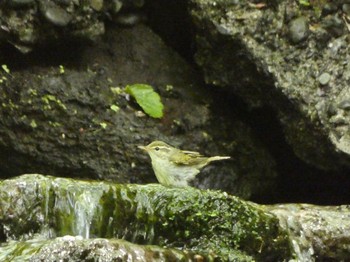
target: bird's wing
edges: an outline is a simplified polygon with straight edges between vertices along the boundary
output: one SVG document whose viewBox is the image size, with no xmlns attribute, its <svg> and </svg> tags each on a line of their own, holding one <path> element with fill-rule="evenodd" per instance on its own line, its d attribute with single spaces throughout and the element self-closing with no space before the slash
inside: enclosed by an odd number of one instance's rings
<svg viewBox="0 0 350 262">
<path fill-rule="evenodd" d="M 181 165 L 194 165 L 200 163 L 205 157 L 200 154 L 201 153 L 190 151 L 177 151 L 177 152 L 171 155 L 170 157 L 170 161 L 176 164 Z"/>
<path fill-rule="evenodd" d="M 184 154 L 194 156 L 202 156 L 199 152 L 191 151 L 182 151 Z"/>
</svg>

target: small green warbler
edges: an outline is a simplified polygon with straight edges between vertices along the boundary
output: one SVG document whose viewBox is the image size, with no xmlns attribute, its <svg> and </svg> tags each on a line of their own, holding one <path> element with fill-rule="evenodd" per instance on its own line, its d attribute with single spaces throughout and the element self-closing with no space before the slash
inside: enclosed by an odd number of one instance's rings
<svg viewBox="0 0 350 262">
<path fill-rule="evenodd" d="M 213 161 L 228 159 L 231 157 L 227 156 L 220 156 L 206 157 L 197 152 L 189 151 L 184 151 L 171 146 L 161 141 L 155 141 L 146 146 L 139 146 L 139 148 L 145 150 L 149 155 L 152 161 L 152 166 L 156 176 L 160 184 L 167 186 L 186 187 L 190 181 L 194 179 L 201 169 Z"/>
</svg>

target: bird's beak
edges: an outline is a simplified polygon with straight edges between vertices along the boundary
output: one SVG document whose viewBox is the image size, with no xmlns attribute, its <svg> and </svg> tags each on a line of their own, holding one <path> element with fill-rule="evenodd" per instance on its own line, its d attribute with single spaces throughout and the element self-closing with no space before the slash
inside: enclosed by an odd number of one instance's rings
<svg viewBox="0 0 350 262">
<path fill-rule="evenodd" d="M 144 151 L 148 151 L 146 146 L 138 146 L 138 148 L 144 150 Z"/>
</svg>

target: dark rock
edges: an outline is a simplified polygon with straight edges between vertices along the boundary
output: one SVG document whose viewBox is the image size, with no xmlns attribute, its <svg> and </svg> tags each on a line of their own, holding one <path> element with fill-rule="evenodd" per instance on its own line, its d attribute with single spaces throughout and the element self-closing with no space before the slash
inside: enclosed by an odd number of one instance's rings
<svg viewBox="0 0 350 262">
<path fill-rule="evenodd" d="M 194 20 L 197 48 L 196 61 L 204 73 L 206 82 L 218 86 L 223 87 L 240 96 L 252 107 L 267 105 L 275 109 L 281 124 L 284 128 L 285 139 L 292 147 L 297 156 L 307 163 L 314 165 L 318 168 L 327 170 L 331 169 L 341 170 L 343 165 L 350 167 L 350 142 L 347 136 L 343 136 L 340 140 L 330 134 L 338 132 L 333 125 L 326 105 L 333 104 L 337 105 L 350 95 L 347 88 L 349 79 L 350 65 L 347 61 L 349 57 L 350 40 L 346 31 L 343 19 L 336 13 L 324 17 L 320 16 L 312 9 L 300 9 L 299 5 L 286 0 L 280 1 L 275 8 L 253 9 L 248 4 L 236 6 L 232 5 L 228 6 L 226 1 L 217 1 L 215 6 L 204 0 L 191 0 L 190 12 Z M 323 83 L 321 96 L 316 87 Z M 225 36 L 218 29 L 218 25 L 226 30 Z M 288 24 L 284 24 L 289 18 L 293 19 Z M 297 19 L 289 14 L 298 14 Z M 316 21 L 310 24 L 306 21 Z M 323 71 L 328 74 L 322 76 Z"/>
<path fill-rule="evenodd" d="M 337 15 L 327 15 L 322 21 L 322 26 L 335 37 L 339 37 L 339 36 L 343 35 L 345 28 L 343 21 L 341 17 Z"/>
<path fill-rule="evenodd" d="M 111 4 L 104 6 L 102 0 L 84 1 L 69 1 L 63 0 L 59 1 L 49 0 L 37 0 L 39 1 L 25 2 L 27 5 L 20 6 L 12 4 L 0 4 L 0 25 L 1 31 L 0 44 L 7 42 L 11 44 L 22 52 L 27 53 L 37 46 L 42 46 L 49 43 L 62 41 L 65 42 L 68 38 L 72 41 L 85 39 L 87 41 L 95 40 L 97 36 L 102 35 L 105 31 L 103 20 L 104 16 L 101 13 L 109 12 L 109 9 L 115 7 Z M 12 0 L 16 2 L 21 0 Z"/>
<path fill-rule="evenodd" d="M 325 3 L 322 8 L 322 15 L 326 16 L 326 15 L 334 13 L 338 10 L 338 8 L 337 4 L 330 2 L 329 3 Z"/>
<path fill-rule="evenodd" d="M 29 171 L 44 172 L 48 174 L 96 178 L 135 183 L 156 182 L 148 157 L 139 150 L 136 146 L 147 144 L 153 140 L 162 140 L 172 145 L 183 149 L 199 151 L 207 155 L 233 155 L 235 160 L 216 165 L 214 170 L 209 168 L 203 171 L 202 176 L 198 178 L 197 185 L 202 188 L 217 188 L 246 197 L 271 189 L 276 175 L 274 160 L 253 135 L 251 128 L 235 117 L 235 113 L 231 109 L 232 102 L 223 98 L 213 99 L 215 94 L 209 94 L 202 86 L 198 73 L 170 49 L 149 29 L 141 24 L 131 28 L 117 28 L 109 31 L 103 41 L 93 46 L 80 46 L 80 51 L 51 47 L 52 57 L 46 51 L 45 62 L 59 59 L 54 67 L 38 67 L 11 71 L 12 76 L 2 83 L 0 91 L 1 103 L 0 152 L 9 157 L 2 158 L 5 164 L 1 166 L 4 174 L 13 175 Z M 146 83 L 152 85 L 159 93 L 165 105 L 164 119 L 158 120 L 143 116 L 137 112 L 142 109 L 130 98 L 123 94 L 123 87 L 133 83 Z M 74 58 L 76 64 L 59 67 L 65 63 L 62 57 Z M 35 64 L 42 59 L 41 51 L 36 58 L 34 53 L 29 60 Z M 112 105 L 120 107 L 118 113 L 110 109 Z M 8 74 L 2 70 L 0 75 L 4 77 Z M 8 64 L 10 70 L 15 65 Z M 170 84 L 172 89 L 168 90 Z"/>
</svg>

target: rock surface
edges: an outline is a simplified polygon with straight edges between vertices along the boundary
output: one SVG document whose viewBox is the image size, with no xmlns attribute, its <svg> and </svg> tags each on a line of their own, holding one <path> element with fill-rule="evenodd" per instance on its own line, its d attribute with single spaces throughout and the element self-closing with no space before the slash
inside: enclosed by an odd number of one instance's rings
<svg viewBox="0 0 350 262">
<path fill-rule="evenodd" d="M 257 140 L 248 126 L 238 119 L 229 101 L 202 87 L 198 73 L 168 47 L 146 26 L 141 25 L 130 28 L 111 28 L 107 33 L 104 40 L 93 45 L 83 45 L 63 48 L 54 46 L 49 47 L 43 62 L 40 50 L 24 57 L 1 54 L 8 70 L 1 70 L 0 111 L 0 152 L 4 157 L 0 159 L 3 175 L 12 176 L 27 172 L 40 172 L 48 174 L 112 180 L 120 182 L 136 182 L 141 183 L 155 181 L 148 156 L 138 149 L 136 145 L 144 145 L 154 140 L 162 140 L 180 148 L 200 152 L 206 155 L 233 155 L 233 160 L 208 167 L 197 183 L 198 187 L 217 188 L 246 197 L 271 190 L 276 174 L 272 157 Z M 141 108 L 122 90 L 127 84 L 146 83 L 152 85 L 160 94 L 165 106 L 165 115 L 161 120 L 153 119 L 142 113 Z"/>
<path fill-rule="evenodd" d="M 294 248 L 298 254 L 300 261 L 314 261 L 320 259 L 324 261 L 347 261 L 350 257 L 350 224 L 349 220 L 350 212 L 349 206 L 319 206 L 304 204 L 289 204 L 285 205 L 274 205 L 267 208 L 280 219 L 281 226 L 287 230 L 292 241 Z"/>
<path fill-rule="evenodd" d="M 123 239 L 139 244 L 147 245 L 151 244 L 160 246 L 194 250 L 199 253 L 208 254 L 226 261 L 280 260 L 284 258 L 290 258 L 293 252 L 286 233 L 280 226 L 275 216 L 254 204 L 218 191 L 204 191 L 192 188 L 170 188 L 155 184 L 151 185 L 129 185 L 111 184 L 104 182 L 89 182 L 70 179 L 47 177 L 40 175 L 24 175 L 18 178 L 1 181 L 0 186 L 0 218 L 1 238 L 2 242 L 11 245 L 11 240 L 50 239 L 66 235 L 81 236 L 85 238 L 114 238 Z M 49 242 L 42 253 L 33 257 L 45 258 L 49 254 L 45 249 L 59 254 L 64 251 L 71 252 L 76 249 L 78 254 L 95 241 L 82 241 L 77 239 L 69 244 L 58 241 Z M 0 254 L 13 248 L 17 249 L 16 244 L 9 247 L 0 247 Z M 26 243 L 19 243 L 19 253 Z M 29 246 L 29 251 L 34 247 Z"/>
<path fill-rule="evenodd" d="M 124 185 L 93 181 L 82 181 L 71 179 L 50 177 L 32 174 L 6 180 L 0 181 L 0 237 L 2 244 L 0 248 L 0 260 L 6 261 L 10 258 L 22 259 L 27 258 L 50 261 L 58 257 L 74 256 L 78 258 L 97 257 L 104 259 L 120 256 L 121 252 L 129 257 L 138 254 L 141 259 L 147 257 L 163 257 L 169 262 L 175 256 L 187 260 L 200 257 L 233 261 L 347 261 L 350 257 L 349 233 L 350 229 L 349 217 L 350 211 L 347 206 L 319 206 L 304 204 L 291 204 L 263 206 L 248 202 L 221 192 L 188 188 L 171 188 L 158 185 Z M 117 240 L 122 238 L 133 243 Z"/>
<path fill-rule="evenodd" d="M 97 261 L 101 262 L 122 261 L 137 261 L 144 262 L 153 261 L 157 262 L 174 261 L 192 261 L 200 259 L 214 259 L 209 255 L 201 254 L 189 251 L 182 251 L 174 249 L 148 245 L 139 245 L 133 244 L 124 240 L 116 239 L 84 239 L 81 237 L 65 236 L 49 240 L 41 240 L 13 241 L 4 247 L 0 248 L 0 259 L 4 261 L 12 259 L 12 261 L 28 261 L 35 262 L 44 261 L 48 262 L 63 261 Z M 245 260 L 248 261 L 249 257 Z"/>
<path fill-rule="evenodd" d="M 350 45 L 348 15 L 343 13 L 341 0 L 331 6 L 315 1 L 310 9 L 297 1 L 277 1 L 261 5 L 243 1 L 235 1 L 219 0 L 214 2 L 207 0 L 192 0 L 190 7 L 195 24 L 198 51 L 196 57 L 197 63 L 203 70 L 207 83 L 225 87 L 242 97 L 252 107 L 266 105 L 274 108 L 285 131 L 285 137 L 300 158 L 320 169 L 339 169 L 343 166 L 350 167 L 350 120 L 347 106 L 350 96 L 348 85 L 350 74 L 349 60 L 350 56 Z"/>
<path fill-rule="evenodd" d="M 103 0 L 80 1 L 70 0 L 65 1 L 57 0 L 5 0 L 0 2 L 0 44 L 7 42 L 11 44 L 24 53 L 28 53 L 34 48 L 44 45 L 51 42 L 59 42 L 63 43 L 65 38 L 71 40 L 77 39 L 86 41 L 89 40 L 94 40 L 105 33 L 105 21 L 112 20 L 118 20 L 118 16 L 125 16 L 127 12 L 132 12 L 139 9 L 144 5 L 144 1 L 122 0 L 107 1 Z"/>
</svg>

